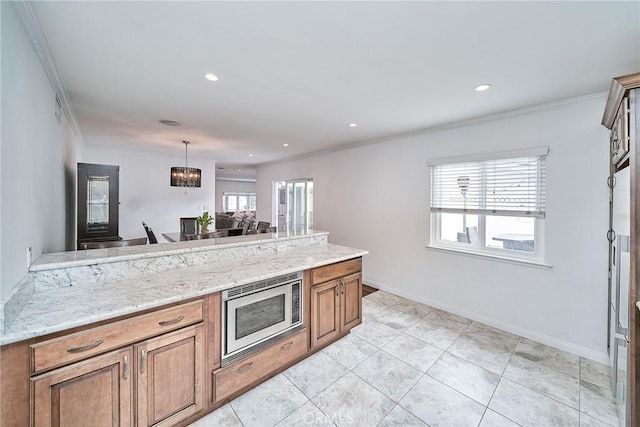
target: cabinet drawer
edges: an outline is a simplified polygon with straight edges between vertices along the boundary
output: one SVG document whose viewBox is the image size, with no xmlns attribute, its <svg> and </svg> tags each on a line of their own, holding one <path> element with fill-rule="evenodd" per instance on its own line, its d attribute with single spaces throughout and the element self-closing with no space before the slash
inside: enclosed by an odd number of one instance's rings
<svg viewBox="0 0 640 427">
<path fill-rule="evenodd" d="M 133 343 L 165 332 L 174 330 L 203 320 L 203 301 L 199 300 L 143 315 L 105 325 L 40 343 L 31 345 L 31 363 L 32 373 L 37 373 L 55 367 L 60 366 Z"/>
<path fill-rule="evenodd" d="M 306 353 L 307 349 L 307 336 L 308 330 L 305 329 L 299 333 L 282 341 L 275 345 L 253 356 L 243 360 L 231 366 L 222 369 L 214 374 L 215 394 L 215 400 L 220 401 L 256 381 L 262 378 L 280 367 L 285 365 Z"/>
<path fill-rule="evenodd" d="M 362 260 L 360 259 L 353 260 L 342 262 L 318 268 L 312 270 L 312 281 L 314 284 L 321 283 L 361 271 L 362 267 Z"/>
</svg>

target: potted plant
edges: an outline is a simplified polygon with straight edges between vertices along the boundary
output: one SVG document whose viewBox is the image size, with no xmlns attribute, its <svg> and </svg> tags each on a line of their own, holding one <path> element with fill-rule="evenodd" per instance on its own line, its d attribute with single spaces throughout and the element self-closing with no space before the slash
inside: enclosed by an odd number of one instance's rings
<svg viewBox="0 0 640 427">
<path fill-rule="evenodd" d="M 201 233 L 207 233 L 208 231 L 208 226 L 212 224 L 213 222 L 213 217 L 209 215 L 208 211 L 204 211 L 202 215 L 197 217 L 197 221 L 200 226 L 201 230 Z"/>
</svg>

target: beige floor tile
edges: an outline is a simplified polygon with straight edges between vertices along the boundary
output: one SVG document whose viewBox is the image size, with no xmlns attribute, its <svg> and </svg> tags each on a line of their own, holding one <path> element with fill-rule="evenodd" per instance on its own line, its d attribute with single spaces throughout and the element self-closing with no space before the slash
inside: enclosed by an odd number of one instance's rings
<svg viewBox="0 0 640 427">
<path fill-rule="evenodd" d="M 503 378 L 500 382 L 490 402 L 488 407 L 498 413 L 519 424 L 527 426 L 566 427 L 579 426 L 579 414 L 577 410 Z"/>
<path fill-rule="evenodd" d="M 474 321 L 448 349 L 449 353 L 478 365 L 495 373 L 501 374 L 506 366 L 518 341 L 518 337 L 509 333 L 475 322 Z"/>
<path fill-rule="evenodd" d="M 313 403 L 328 416 L 331 421 L 338 426 L 374 426 L 384 419 L 395 405 L 393 401 L 367 383 L 352 373 L 348 373 L 311 400 Z"/>
<path fill-rule="evenodd" d="M 285 376 L 309 398 L 313 397 L 345 374 L 349 370 L 321 351 L 304 360 L 291 367 L 284 372 Z"/>
<path fill-rule="evenodd" d="M 428 375 L 449 386 L 459 392 L 486 406 L 491 398 L 500 380 L 500 376 L 496 374 L 464 360 L 456 357 L 448 353 L 444 353 L 440 358 L 427 372 Z"/>
<path fill-rule="evenodd" d="M 556 370 L 578 378 L 580 371 L 580 360 L 579 356 L 539 343 L 526 339 L 522 338 L 518 343 L 513 354 L 536 363 Z"/>
<path fill-rule="evenodd" d="M 273 426 L 291 414 L 308 401 L 307 397 L 299 390 L 284 376 L 284 375 L 280 374 L 263 383 L 232 401 L 230 404 L 240 420 L 245 427 L 250 427 L 254 426 L 258 427 Z"/>
<path fill-rule="evenodd" d="M 582 380 L 580 383 L 580 412 L 584 413 L 598 420 L 614 425 L 618 425 L 619 421 L 618 414 L 620 410 L 618 401 L 613 398 L 610 387 L 605 387 Z"/>
<path fill-rule="evenodd" d="M 370 384 L 396 402 L 400 400 L 421 377 L 424 374 L 420 371 L 396 358 L 383 351 L 379 351 L 353 369 L 353 373 Z"/>
<path fill-rule="evenodd" d="M 360 338 L 354 334 L 350 334 L 325 348 L 321 351 L 348 369 L 352 369 L 364 360 L 379 350 L 378 348 Z"/>
<path fill-rule="evenodd" d="M 580 386 L 578 377 L 571 376 L 551 368 L 545 364 L 520 357 L 514 355 L 509 362 L 504 372 L 503 377 L 512 381 L 531 390 L 538 392 L 548 397 L 579 410 Z"/>
<path fill-rule="evenodd" d="M 397 404 L 393 409 L 377 427 L 428 427 L 426 424 Z"/>
<path fill-rule="evenodd" d="M 381 348 L 393 339 L 398 336 L 401 332 L 375 320 L 373 320 L 360 324 L 351 330 L 351 334 L 354 334 L 375 346 Z"/>
<path fill-rule="evenodd" d="M 479 427 L 517 427 L 520 425 L 513 421 L 495 412 L 490 409 L 487 409 L 484 415 Z"/>
<path fill-rule="evenodd" d="M 229 404 L 226 404 L 204 417 L 189 425 L 192 427 L 215 427 L 219 426 L 238 427 L 242 427 L 243 425 Z"/>
<path fill-rule="evenodd" d="M 427 424 L 433 426 L 456 426 L 460 427 L 471 426 L 475 427 L 479 424 L 485 410 L 484 406 L 428 376 L 424 376 L 407 394 L 400 402 L 400 405 Z"/>
<path fill-rule="evenodd" d="M 440 349 L 414 337 L 406 334 L 402 334 L 395 338 L 382 348 L 384 351 L 398 358 L 423 372 L 427 371 L 439 357 L 443 354 L 444 350 Z"/>
</svg>

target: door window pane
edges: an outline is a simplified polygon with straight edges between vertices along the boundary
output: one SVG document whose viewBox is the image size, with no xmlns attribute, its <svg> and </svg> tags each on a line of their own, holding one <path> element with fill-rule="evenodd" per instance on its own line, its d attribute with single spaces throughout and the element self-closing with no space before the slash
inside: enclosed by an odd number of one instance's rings
<svg viewBox="0 0 640 427">
<path fill-rule="evenodd" d="M 286 230 L 299 231 L 313 228 L 313 181 L 308 179 L 289 181 L 277 182 L 274 187 L 277 194 L 277 205 L 278 227 L 281 230 Z"/>
<path fill-rule="evenodd" d="M 93 176 L 88 178 L 87 187 L 87 227 L 88 231 L 106 231 L 109 227 L 109 176 Z"/>
</svg>

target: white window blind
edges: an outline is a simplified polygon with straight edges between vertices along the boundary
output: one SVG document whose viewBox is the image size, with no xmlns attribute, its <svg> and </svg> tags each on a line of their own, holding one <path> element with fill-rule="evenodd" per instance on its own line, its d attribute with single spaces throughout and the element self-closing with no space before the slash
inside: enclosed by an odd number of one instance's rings
<svg viewBox="0 0 640 427">
<path fill-rule="evenodd" d="M 546 180 L 545 155 L 526 155 L 528 156 L 432 165 L 431 187 L 431 212 L 480 214 L 544 218 L 545 214 L 545 200 Z"/>
</svg>

